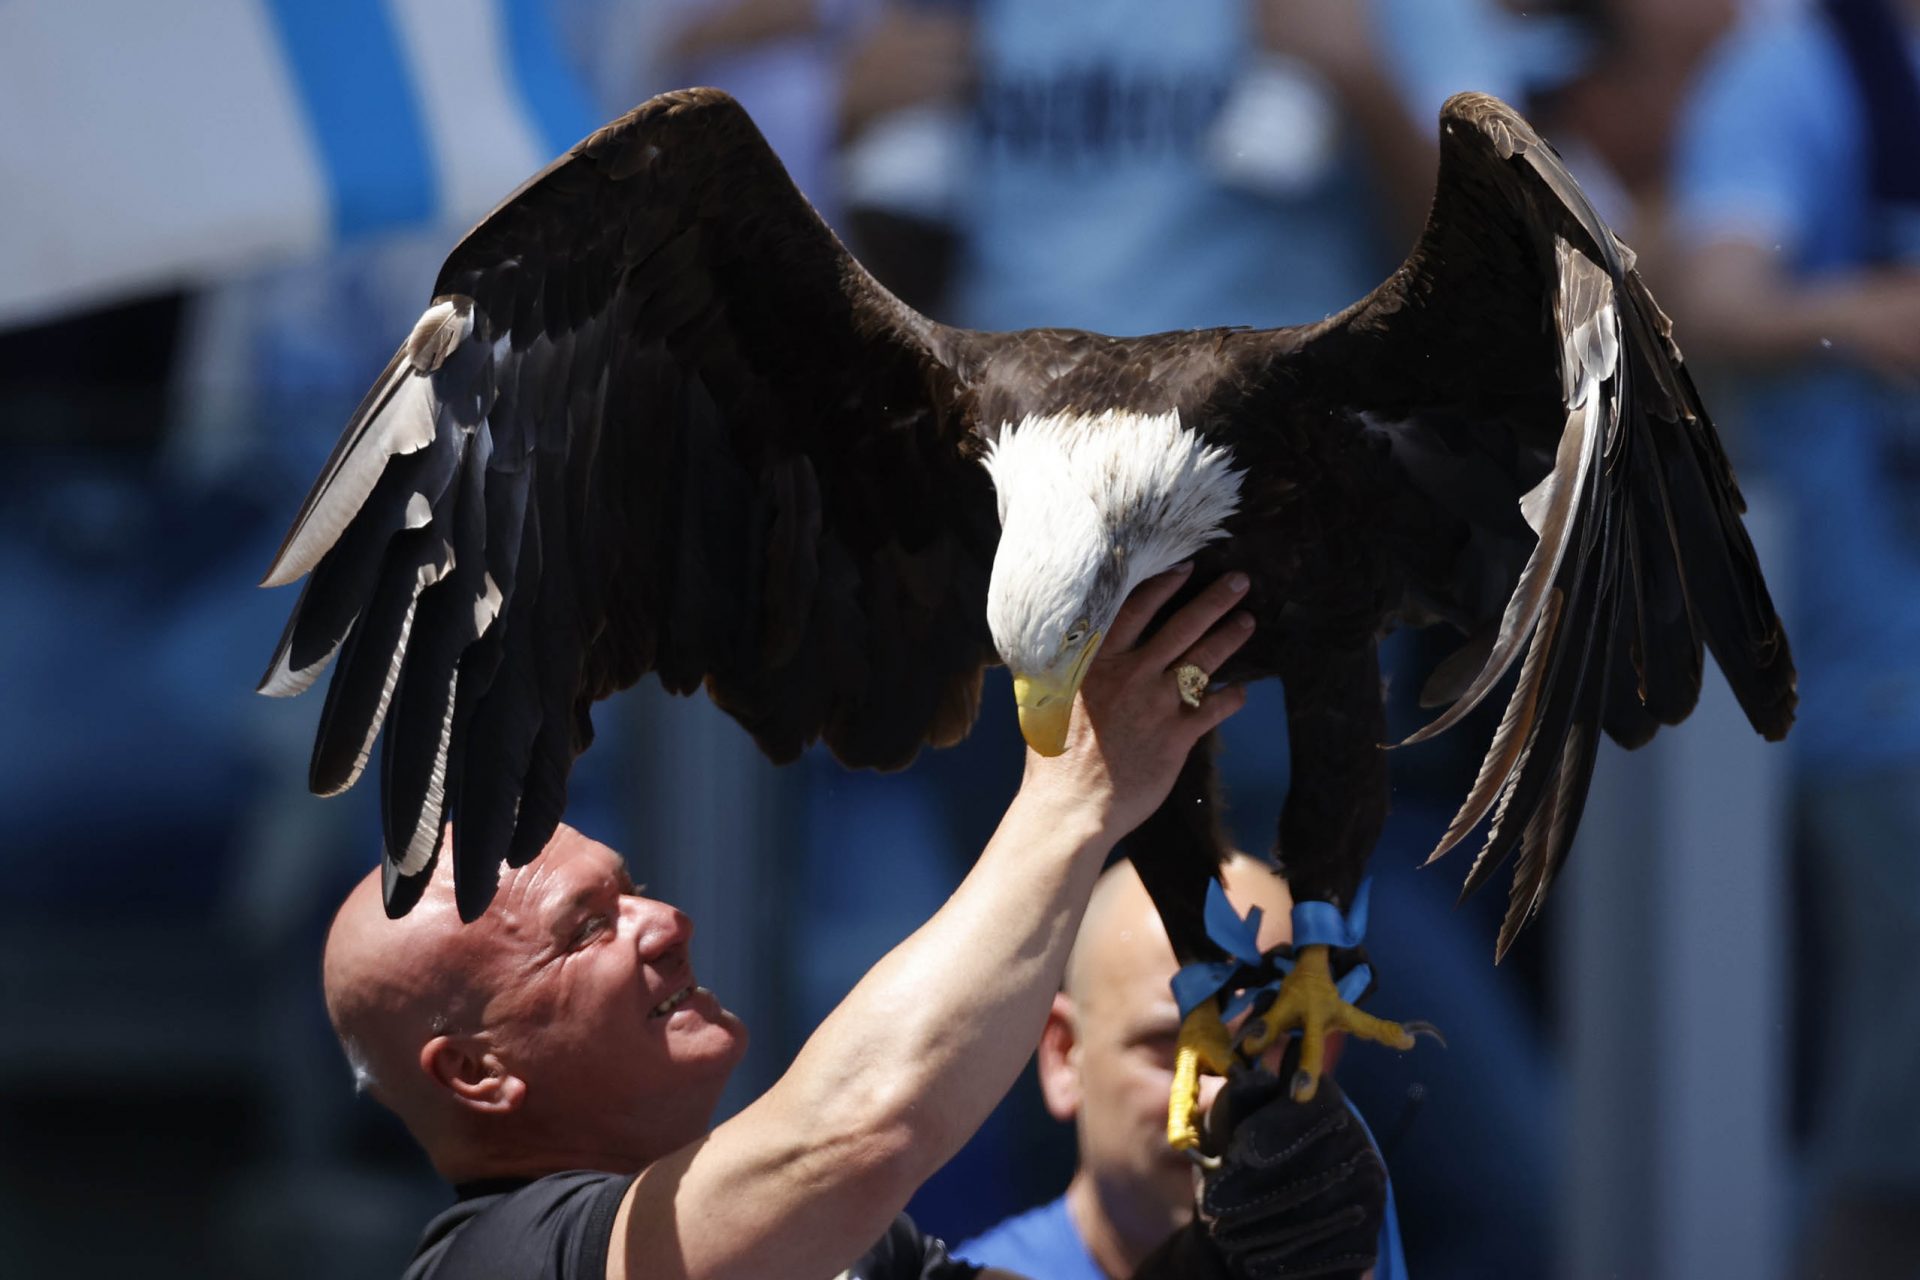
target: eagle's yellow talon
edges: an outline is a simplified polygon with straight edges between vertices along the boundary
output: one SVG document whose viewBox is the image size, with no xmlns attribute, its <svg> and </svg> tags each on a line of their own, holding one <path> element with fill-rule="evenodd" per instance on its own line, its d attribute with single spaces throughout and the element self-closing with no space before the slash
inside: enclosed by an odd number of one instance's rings
<svg viewBox="0 0 1920 1280">
<path fill-rule="evenodd" d="M 1327 1035 L 1338 1031 L 1404 1051 L 1413 1048 L 1415 1031 L 1426 1024 L 1405 1026 L 1368 1015 L 1341 998 L 1332 977 L 1329 949 L 1326 945 L 1301 946 L 1272 1006 L 1245 1027 L 1237 1050 L 1221 1021 L 1217 1004 L 1209 999 L 1184 1019 L 1179 1034 L 1168 1114 L 1167 1137 L 1172 1149 L 1195 1153 L 1201 1139 L 1196 1122 L 1202 1070 L 1225 1076 L 1235 1058 L 1252 1062 L 1290 1031 L 1301 1032 L 1300 1058 L 1289 1089 L 1294 1100 L 1307 1101 L 1315 1095 L 1325 1065 Z"/>
<path fill-rule="evenodd" d="M 1291 1095 L 1300 1102 L 1312 1099 L 1324 1067 L 1327 1033 L 1338 1031 L 1404 1051 L 1413 1047 L 1414 1035 L 1402 1025 L 1371 1016 L 1342 999 L 1332 979 L 1328 946 L 1316 945 L 1299 948 L 1292 971 L 1283 979 L 1278 997 L 1262 1020 L 1264 1024 L 1242 1044 L 1243 1054 L 1254 1059 L 1284 1033 L 1297 1029 L 1303 1035 L 1299 1063 L 1291 1085 Z"/>
<path fill-rule="evenodd" d="M 1197 1149 L 1200 1137 L 1195 1119 L 1200 1093 L 1199 1079 L 1202 1068 L 1220 1075 L 1226 1074 L 1232 1059 L 1232 1047 L 1215 1003 L 1210 1000 L 1193 1010 L 1182 1023 L 1176 1053 L 1173 1084 L 1168 1107 L 1167 1138 L 1173 1150 L 1188 1151 Z"/>
</svg>

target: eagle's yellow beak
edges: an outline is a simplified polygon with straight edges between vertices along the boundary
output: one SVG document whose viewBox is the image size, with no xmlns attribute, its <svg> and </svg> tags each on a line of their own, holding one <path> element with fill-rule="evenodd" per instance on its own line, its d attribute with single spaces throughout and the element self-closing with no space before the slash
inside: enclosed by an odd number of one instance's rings
<svg viewBox="0 0 1920 1280">
<path fill-rule="evenodd" d="M 1013 682 L 1022 736 L 1033 750 L 1044 756 L 1056 756 L 1064 752 L 1074 698 L 1102 639 L 1102 634 L 1097 632 L 1090 636 L 1061 679 L 1054 679 L 1049 672 L 1035 676 L 1015 675 Z"/>
</svg>

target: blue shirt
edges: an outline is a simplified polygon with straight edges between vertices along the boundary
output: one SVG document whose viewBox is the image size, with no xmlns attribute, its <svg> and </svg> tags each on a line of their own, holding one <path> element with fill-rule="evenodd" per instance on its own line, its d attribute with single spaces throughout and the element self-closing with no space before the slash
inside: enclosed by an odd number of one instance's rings
<svg viewBox="0 0 1920 1280">
<path fill-rule="evenodd" d="M 955 1247 L 954 1256 L 982 1266 L 1001 1269 L 1038 1280 L 1107 1280 L 1073 1226 L 1064 1194 L 1056 1200 L 1003 1221 L 974 1238 Z"/>
<path fill-rule="evenodd" d="M 975 47 L 981 75 L 980 151 L 963 217 L 969 248 L 959 289 L 959 321 L 988 330 L 1054 325 L 1127 333 L 1233 324 L 1272 326 L 1318 319 L 1361 298 L 1398 265 L 1408 247 L 1382 231 L 1360 144 L 1334 103 L 1332 158 L 1285 195 L 1251 189 L 1224 178 L 1214 128 L 1258 54 L 1251 4 L 1239 0 L 980 0 Z M 1378 0 L 1375 18 L 1382 59 L 1412 120 L 1432 130 L 1443 98 L 1460 89 L 1511 92 L 1503 45 L 1486 0 Z M 1305 117 L 1272 128 L 1306 127 Z"/>
<path fill-rule="evenodd" d="M 979 1265 L 1006 1270 L 1036 1280 L 1107 1280 L 1074 1227 L 1064 1194 L 1052 1202 L 1006 1220 L 952 1249 L 953 1257 Z M 1401 1243 L 1391 1180 L 1387 1184 L 1384 1216 L 1373 1273 L 1374 1280 L 1407 1280 L 1408 1274 Z"/>
<path fill-rule="evenodd" d="M 1789 498 L 1799 518 L 1784 613 L 1800 674 L 1800 721 L 1790 739 L 1804 763 L 1816 770 L 1870 768 L 1920 760 L 1920 429 L 1920 399 L 1835 360 L 1748 379 L 1736 407 L 1767 478 Z M 1794 276 L 1803 280 L 1856 271 L 1878 256 L 1920 266 L 1920 229 L 1880 216 L 1869 195 L 1867 122 L 1850 66 L 1837 39 L 1817 13 L 1749 24 L 1730 38 L 1711 61 L 1682 119 L 1675 184 L 1676 212 L 1683 237 L 1694 243 L 1735 240 L 1776 251 Z"/>
</svg>

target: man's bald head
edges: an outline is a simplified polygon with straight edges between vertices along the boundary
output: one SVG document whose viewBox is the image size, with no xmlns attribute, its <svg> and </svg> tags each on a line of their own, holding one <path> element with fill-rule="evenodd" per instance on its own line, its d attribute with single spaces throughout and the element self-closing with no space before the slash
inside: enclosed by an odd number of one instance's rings
<svg viewBox="0 0 1920 1280">
<path fill-rule="evenodd" d="M 1191 1165 L 1166 1145 L 1164 1133 L 1179 1017 L 1169 984 L 1178 965 L 1164 927 L 1132 863 L 1120 863 L 1106 872 L 1096 884 L 1069 959 L 1063 989 L 1049 1017 L 1038 1053 L 1042 1090 L 1052 1114 L 1075 1122 L 1081 1161 L 1068 1197 L 1075 1219 L 1106 1271 L 1125 1275 L 1191 1213 Z M 1289 937 L 1291 898 L 1275 870 L 1241 854 L 1221 869 L 1229 900 L 1242 915 L 1252 906 L 1263 908 L 1260 945 L 1271 948 Z"/>
<path fill-rule="evenodd" d="M 1108 982 L 1116 975 L 1149 965 L 1171 977 L 1174 956 L 1164 926 L 1132 862 L 1124 860 L 1107 869 L 1097 881 L 1068 960 L 1063 988 L 1078 1002 L 1095 995 L 1094 986 Z M 1221 877 L 1230 902 L 1241 915 L 1256 906 L 1263 910 L 1259 938 L 1263 950 L 1288 939 L 1292 899 L 1284 880 L 1272 866 L 1245 854 L 1235 853 L 1222 866 Z"/>
<path fill-rule="evenodd" d="M 391 920 L 385 912 L 379 867 L 356 884 L 337 913 L 328 934 L 323 959 L 323 987 L 329 1017 L 353 1067 L 357 1084 L 410 1120 L 407 1096 L 414 1091 L 419 1046 L 437 1034 L 474 1021 L 486 998 L 476 985 L 485 975 L 484 929 L 464 925 L 458 915 L 452 876 L 451 840 L 449 836 L 422 896 L 406 915 Z M 554 839 L 581 836 L 563 826 Z"/>
<path fill-rule="evenodd" d="M 325 947 L 323 981 L 329 1016 L 364 1087 L 401 1117 L 444 1175 L 457 1180 L 557 1167 L 631 1169 L 698 1136 L 746 1042 L 743 1028 L 694 977 L 689 951 L 692 923 L 670 905 L 639 896 L 618 853 L 563 824 L 535 859 L 520 867 L 503 867 L 493 903 L 472 924 L 461 923 L 445 849 L 419 901 L 399 920 L 386 917 L 377 870 L 357 884 L 336 916 Z"/>
</svg>

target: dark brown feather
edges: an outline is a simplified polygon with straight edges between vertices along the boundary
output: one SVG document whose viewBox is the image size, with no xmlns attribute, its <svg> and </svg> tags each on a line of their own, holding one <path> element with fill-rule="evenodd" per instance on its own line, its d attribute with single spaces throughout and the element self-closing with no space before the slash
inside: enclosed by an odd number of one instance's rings
<svg viewBox="0 0 1920 1280">
<path fill-rule="evenodd" d="M 1472 792 L 1435 852 L 1445 852 L 1492 811 L 1490 836 L 1466 879 L 1470 891 L 1517 845 L 1523 848 L 1500 952 L 1537 909 L 1572 840 L 1602 728 L 1630 747 L 1689 714 L 1700 692 L 1702 646 L 1710 647 L 1757 731 L 1776 738 L 1791 724 L 1795 679 L 1785 637 L 1738 514 L 1743 507 L 1730 468 L 1661 313 L 1619 244 L 1549 147 L 1512 110 L 1484 95 L 1459 95 L 1443 109 L 1440 180 L 1426 231 L 1405 265 L 1375 293 L 1331 320 L 1273 341 L 1291 390 L 1340 404 L 1393 442 L 1392 459 L 1431 506 L 1426 538 L 1401 553 L 1410 581 L 1399 619 L 1447 616 L 1471 635 L 1489 622 L 1488 598 L 1498 600 L 1506 618 L 1489 660 L 1452 710 L 1412 740 L 1456 722 L 1533 636 L 1524 669 Z M 1516 544 L 1496 510 L 1474 510 L 1462 495 L 1505 485 L 1509 503 L 1537 485 L 1572 441 L 1579 368 L 1561 357 L 1569 335 L 1598 316 L 1608 323 L 1585 344 L 1602 376 L 1589 404 L 1585 477 L 1538 507 L 1543 537 Z M 1440 573 L 1414 553 L 1436 543 L 1461 549 Z M 1541 614 L 1549 592 L 1565 601 L 1555 626 Z M 1533 555 L 1527 571 L 1513 578 L 1515 546 Z M 1356 780 L 1353 802 L 1385 806 Z"/>
<path fill-rule="evenodd" d="M 984 592 L 997 532 L 991 493 L 973 456 L 966 389 L 936 352 L 944 332 L 899 304 L 859 269 L 800 196 L 744 112 L 722 93 L 699 90 L 661 96 L 593 135 L 518 190 L 453 248 L 436 284 L 452 319 L 403 350 L 382 386 L 404 375 L 406 359 L 433 361 L 433 396 L 454 436 L 386 463 L 392 475 L 440 467 L 446 491 L 476 432 L 486 445 L 464 490 L 485 495 L 486 567 L 504 595 L 497 624 L 478 638 L 471 606 L 480 560 L 462 556 L 447 589 L 430 585 L 403 641 L 410 584 L 399 580 L 450 533 L 393 536 L 391 504 L 369 500 L 315 575 L 325 588 L 290 624 L 287 652 L 323 652 L 357 613 L 324 715 L 314 779 L 333 788 L 348 776 L 390 662 L 400 662 L 400 691 L 386 752 L 388 846 L 419 827 L 453 688 L 446 785 L 463 915 L 485 906 L 500 860 L 532 857 L 561 817 L 572 758 L 591 741 L 590 703 L 655 672 L 676 693 L 706 688 L 779 759 L 822 737 L 851 765 L 901 766 L 928 740 L 952 742 L 967 729 L 985 662 Z M 355 452 L 351 426 L 327 474 Z M 411 895 L 389 880 L 390 905 Z"/>
</svg>

